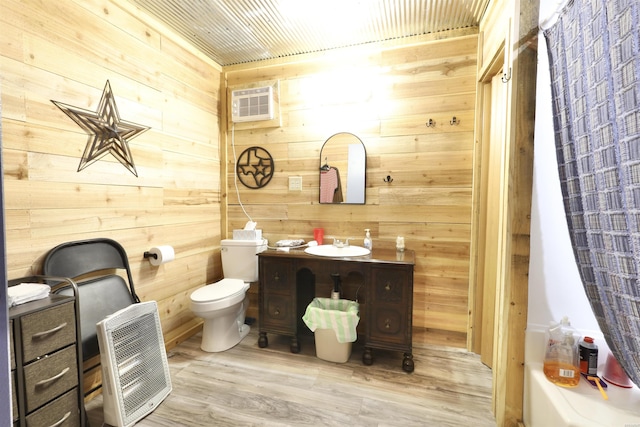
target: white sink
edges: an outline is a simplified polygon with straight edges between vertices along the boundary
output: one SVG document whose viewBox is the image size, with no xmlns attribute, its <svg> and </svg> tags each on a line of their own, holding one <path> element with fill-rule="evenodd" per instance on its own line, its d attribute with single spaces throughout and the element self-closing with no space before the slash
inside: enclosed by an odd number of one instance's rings
<svg viewBox="0 0 640 427">
<path fill-rule="evenodd" d="M 362 256 L 370 254 L 370 250 L 366 248 L 358 246 L 352 246 L 338 247 L 331 245 L 319 245 L 319 246 L 306 247 L 305 252 L 312 255 L 330 257 L 345 257 Z"/>
</svg>

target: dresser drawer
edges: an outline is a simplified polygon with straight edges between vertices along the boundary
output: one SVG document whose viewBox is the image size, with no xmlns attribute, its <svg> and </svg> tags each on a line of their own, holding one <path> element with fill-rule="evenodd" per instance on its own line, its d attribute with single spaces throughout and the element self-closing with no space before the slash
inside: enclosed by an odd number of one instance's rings
<svg viewBox="0 0 640 427">
<path fill-rule="evenodd" d="M 76 346 L 73 345 L 34 362 L 24 367 L 27 412 L 30 412 L 61 394 L 78 385 L 77 359 L 76 354 Z"/>
<path fill-rule="evenodd" d="M 276 293 L 290 295 L 292 285 L 290 275 L 291 263 L 286 260 L 272 260 L 268 263 L 262 263 L 261 268 L 261 286 L 264 291 L 271 293 Z"/>
<path fill-rule="evenodd" d="M 74 303 L 71 302 L 26 315 L 21 318 L 21 330 L 23 350 L 23 358 L 25 362 L 29 361 L 63 347 L 76 341 L 75 310 Z"/>
<path fill-rule="evenodd" d="M 26 417 L 26 423 L 27 427 L 40 427 L 45 426 L 68 427 L 76 427 L 80 425 L 80 420 L 78 404 L 78 390 L 75 388 L 72 390 Z"/>
<path fill-rule="evenodd" d="M 408 285 L 410 282 L 410 275 L 405 269 L 388 267 L 384 268 L 376 268 L 372 268 L 373 288 L 373 301 L 377 304 L 396 304 L 406 306 L 410 297 L 408 293 L 411 289 Z"/>
<path fill-rule="evenodd" d="M 16 383 L 15 372 L 11 372 L 11 377 L 12 399 L 12 413 L 13 419 L 14 421 L 18 419 L 18 407 L 17 402 L 16 387 Z"/>
<path fill-rule="evenodd" d="M 10 350 L 11 370 L 13 370 L 16 368 L 15 361 L 15 351 L 14 347 L 13 330 L 13 320 L 10 320 L 9 327 L 9 336 Z"/>
<path fill-rule="evenodd" d="M 285 296 L 267 294 L 264 297 L 263 307 L 265 311 L 261 315 L 261 329 L 268 328 L 287 333 L 293 332 L 292 328 L 295 323 L 295 307 L 291 297 Z"/>
<path fill-rule="evenodd" d="M 369 335 L 372 342 L 403 345 L 404 344 L 410 344 L 410 335 L 408 332 L 408 321 L 407 314 L 395 307 L 380 307 L 373 310 L 372 317 L 372 323 L 369 327 Z"/>
</svg>

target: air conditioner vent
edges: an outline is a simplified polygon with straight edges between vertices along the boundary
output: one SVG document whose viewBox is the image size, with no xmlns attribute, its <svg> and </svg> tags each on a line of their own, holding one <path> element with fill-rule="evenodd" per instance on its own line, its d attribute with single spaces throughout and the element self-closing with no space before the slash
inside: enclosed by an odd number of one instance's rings
<svg viewBox="0 0 640 427">
<path fill-rule="evenodd" d="M 274 118 L 273 107 L 273 87 L 264 87 L 249 89 L 238 90 L 232 91 L 232 122 L 244 122 L 266 120 L 270 120 Z"/>
</svg>

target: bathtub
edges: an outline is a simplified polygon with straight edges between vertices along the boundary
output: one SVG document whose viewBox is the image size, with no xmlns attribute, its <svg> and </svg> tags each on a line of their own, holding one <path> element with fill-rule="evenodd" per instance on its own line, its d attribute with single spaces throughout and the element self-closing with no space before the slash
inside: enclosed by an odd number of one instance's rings
<svg viewBox="0 0 640 427">
<path fill-rule="evenodd" d="M 640 427 L 640 389 L 635 387 L 628 389 L 609 384 L 606 390 L 609 399 L 605 400 L 597 389 L 592 387 L 583 379 L 576 388 L 564 388 L 551 383 L 543 373 L 543 355 L 545 333 L 543 329 L 529 326 L 526 333 L 525 354 L 525 365 L 523 414 L 525 426 L 530 427 Z M 605 361 L 608 349 L 598 342 L 600 360 Z M 604 362 L 599 368 L 599 373 L 604 371 Z"/>
</svg>

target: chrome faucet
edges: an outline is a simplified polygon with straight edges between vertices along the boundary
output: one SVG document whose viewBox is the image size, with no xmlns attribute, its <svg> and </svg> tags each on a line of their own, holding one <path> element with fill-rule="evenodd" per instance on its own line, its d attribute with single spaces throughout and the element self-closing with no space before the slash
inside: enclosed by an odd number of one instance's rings
<svg viewBox="0 0 640 427">
<path fill-rule="evenodd" d="M 333 242 L 332 246 L 340 248 L 347 247 L 349 246 L 349 239 L 351 239 L 351 237 L 346 239 L 344 242 L 334 237 L 331 238 L 333 238 Z"/>
</svg>

